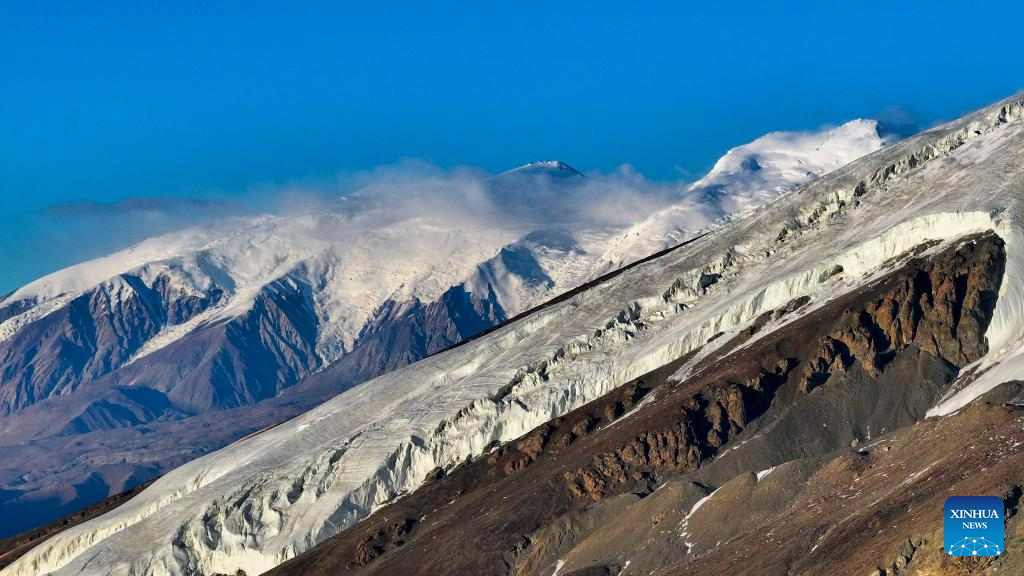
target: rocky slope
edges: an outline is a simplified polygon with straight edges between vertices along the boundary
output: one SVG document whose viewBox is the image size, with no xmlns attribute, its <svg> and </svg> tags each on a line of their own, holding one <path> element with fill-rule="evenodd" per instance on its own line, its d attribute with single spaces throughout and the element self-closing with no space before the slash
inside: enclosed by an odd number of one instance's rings
<svg viewBox="0 0 1024 576">
<path fill-rule="evenodd" d="M 596 220 L 592 212 L 629 182 L 584 176 L 564 163 L 542 161 L 484 180 L 473 177 L 381 183 L 307 213 L 232 219 L 146 241 L 130 249 L 41 278 L 0 301 L 0 444 L 7 459 L 0 466 L 0 535 L 26 529 L 109 496 L 252 432 L 300 414 L 349 387 L 418 360 L 480 332 L 626 261 L 603 258 L 619 233 L 646 212 L 618 214 L 614 221 Z M 755 173 L 731 171 L 732 159 L 709 175 L 707 195 L 700 186 L 659 196 L 660 201 L 688 206 L 670 224 L 696 231 L 722 217 L 725 201 L 761 202 L 760 188 L 770 185 L 772 196 L 883 145 L 874 122 L 858 121 L 823 133 L 773 134 L 767 147 L 758 142 L 731 152 L 729 158 L 760 158 L 763 167 Z M 665 231 L 659 243 L 676 243 L 679 239 Z M 812 158 L 802 170 L 791 169 Z"/>
</svg>

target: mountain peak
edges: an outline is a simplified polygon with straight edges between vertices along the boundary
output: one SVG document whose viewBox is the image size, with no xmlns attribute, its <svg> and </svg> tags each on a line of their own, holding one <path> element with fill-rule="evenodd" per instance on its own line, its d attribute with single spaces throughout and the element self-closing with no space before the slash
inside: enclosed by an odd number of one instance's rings
<svg viewBox="0 0 1024 576">
<path fill-rule="evenodd" d="M 506 174 L 511 173 L 522 173 L 526 172 L 535 173 L 554 173 L 567 176 L 584 176 L 578 170 L 566 163 L 559 160 L 542 160 L 528 163 L 517 168 L 507 171 Z"/>
</svg>

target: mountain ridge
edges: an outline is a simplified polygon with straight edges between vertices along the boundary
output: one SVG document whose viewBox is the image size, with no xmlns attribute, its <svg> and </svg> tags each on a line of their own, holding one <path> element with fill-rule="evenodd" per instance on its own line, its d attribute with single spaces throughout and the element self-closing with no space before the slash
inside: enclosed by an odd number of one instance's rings
<svg viewBox="0 0 1024 576">
<path fill-rule="evenodd" d="M 965 388 L 951 388 L 938 413 L 966 403 L 1018 373 L 1022 338 L 1020 274 L 1024 273 L 1015 182 L 1003 175 L 1020 171 L 1019 147 L 1024 100 L 1017 96 L 858 160 L 712 232 L 699 240 L 470 343 L 355 387 L 297 419 L 176 469 L 118 510 L 54 537 L 7 569 L 7 575 L 40 568 L 70 571 L 82 568 L 83 552 L 112 572 L 157 566 L 169 571 L 260 573 L 366 517 L 395 498 L 414 490 L 436 469 L 447 471 L 605 394 L 632 379 L 677 360 L 684 362 L 671 378 L 681 383 L 698 374 L 703 360 L 757 325 L 739 349 L 744 349 L 791 322 L 825 308 L 830 301 L 884 278 L 906 253 L 914 257 L 959 249 L 975 234 L 992 233 L 1005 242 L 1006 265 L 990 325 L 985 332 L 988 352 L 974 365 L 990 368 Z M 775 317 L 773 311 L 805 296 L 809 301 L 798 313 Z M 971 210 L 962 209 L 965 193 L 973 200 Z"/>
</svg>

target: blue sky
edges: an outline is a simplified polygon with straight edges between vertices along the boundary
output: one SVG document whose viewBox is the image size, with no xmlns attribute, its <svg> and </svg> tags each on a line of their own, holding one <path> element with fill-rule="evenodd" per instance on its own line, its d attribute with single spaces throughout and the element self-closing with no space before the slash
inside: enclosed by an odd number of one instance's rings
<svg viewBox="0 0 1024 576">
<path fill-rule="evenodd" d="M 811 128 L 901 110 L 926 127 L 1024 89 L 1024 60 L 1018 57 L 1024 2 L 942 2 L 772 3 L 563 2 L 557 3 L 419 2 L 0 2 L 0 220 L 0 294 L 48 271 L 140 238 L 147 231 L 146 220 L 97 227 L 74 219 L 79 212 L 88 220 L 104 210 L 131 214 L 133 206 L 165 203 L 187 216 L 195 202 L 214 204 L 287 182 L 325 179 L 413 157 L 447 168 L 464 164 L 497 172 L 535 159 L 560 158 L 583 170 L 611 170 L 625 162 L 654 179 L 696 178 L 724 151 L 770 130 Z"/>
</svg>

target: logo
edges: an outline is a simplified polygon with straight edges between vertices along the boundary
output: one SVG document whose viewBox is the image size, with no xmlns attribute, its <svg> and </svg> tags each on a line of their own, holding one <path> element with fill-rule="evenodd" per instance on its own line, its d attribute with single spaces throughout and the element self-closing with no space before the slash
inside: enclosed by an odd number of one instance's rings
<svg viewBox="0 0 1024 576">
<path fill-rule="evenodd" d="M 955 556 L 998 556 L 1004 552 L 1004 504 L 1001 498 L 990 496 L 952 496 L 945 501 L 944 544 L 946 553 Z"/>
</svg>

